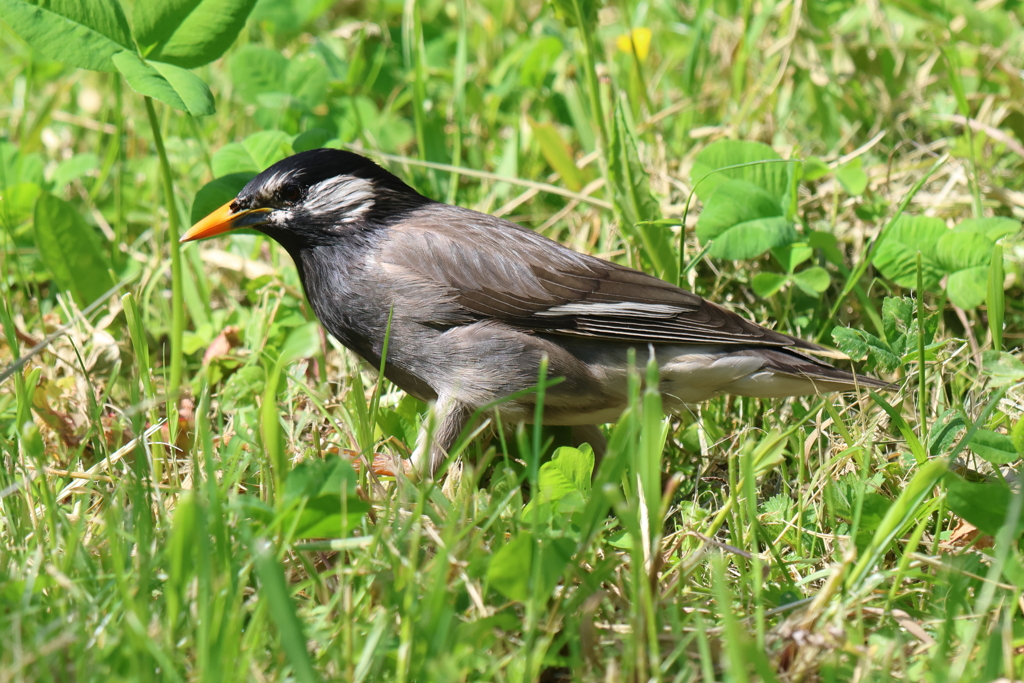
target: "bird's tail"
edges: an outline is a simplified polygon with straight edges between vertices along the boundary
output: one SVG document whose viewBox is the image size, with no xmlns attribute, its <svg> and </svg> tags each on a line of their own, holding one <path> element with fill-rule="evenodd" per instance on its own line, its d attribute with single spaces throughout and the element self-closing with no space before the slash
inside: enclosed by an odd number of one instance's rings
<svg viewBox="0 0 1024 683">
<path fill-rule="evenodd" d="M 733 353 L 740 355 L 752 355 L 763 361 L 761 368 L 756 372 L 735 381 L 729 389 L 729 393 L 754 397 L 778 397 L 863 389 L 896 390 L 895 385 L 864 375 L 857 374 L 838 368 L 798 351 L 783 347 L 747 349 Z"/>
</svg>

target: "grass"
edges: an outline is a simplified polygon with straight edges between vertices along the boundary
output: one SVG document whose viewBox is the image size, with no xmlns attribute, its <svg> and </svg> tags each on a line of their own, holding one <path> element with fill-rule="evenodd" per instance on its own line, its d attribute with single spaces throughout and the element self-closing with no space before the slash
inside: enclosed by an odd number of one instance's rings
<svg viewBox="0 0 1024 683">
<path fill-rule="evenodd" d="M 983 680 L 1024 677 L 1019 467 L 1024 449 L 1020 225 L 981 244 L 983 263 L 958 242 L 925 245 L 925 234 L 976 219 L 1024 217 L 1021 10 L 1012 3 L 622 3 L 465 1 L 345 4 L 262 2 L 225 58 L 197 70 L 215 92 L 217 114 L 196 119 L 135 95 L 113 74 L 75 70 L 47 60 L 0 23 L 0 222 L 3 228 L 3 365 L 25 360 L 0 386 L 0 682 L 80 680 L 612 681 Z M 399 485 L 351 468 L 338 453 L 408 455 L 426 411 L 320 332 L 288 256 L 261 236 L 236 235 L 182 249 L 180 287 L 171 287 L 172 237 L 216 195 L 216 177 L 251 173 L 300 145 L 299 136 L 362 149 L 429 195 L 514 219 L 574 248 L 656 272 L 758 321 L 804 338 L 836 343 L 899 390 L 774 401 L 723 397 L 665 419 L 656 393 L 643 390 L 644 358 L 637 361 L 630 410 L 607 430 L 611 454 L 596 473 L 588 450 L 558 449 L 558 430 L 505 428 L 469 435 L 443 482 Z M 698 165 L 727 140 L 756 140 L 801 163 L 734 168 L 732 178 L 787 178 L 780 206 L 795 238 L 750 257 L 723 258 L 724 231 L 710 245 L 699 218 L 715 200 L 700 190 L 684 218 Z M 42 191 L 67 202 L 75 248 L 56 260 L 33 206 Z M 103 296 L 84 286 L 82 271 L 121 287 Z"/>
</svg>

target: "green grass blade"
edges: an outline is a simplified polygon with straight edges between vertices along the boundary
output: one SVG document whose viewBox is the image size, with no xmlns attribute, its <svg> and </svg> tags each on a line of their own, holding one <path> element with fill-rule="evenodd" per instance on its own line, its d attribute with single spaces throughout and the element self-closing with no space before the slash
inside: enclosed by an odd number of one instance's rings
<svg viewBox="0 0 1024 683">
<path fill-rule="evenodd" d="M 292 667 L 296 679 L 302 683 L 315 683 L 321 680 L 314 669 L 307 650 L 303 625 L 297 616 L 295 606 L 287 585 L 281 564 L 274 555 L 272 544 L 265 539 L 255 538 L 252 544 L 254 565 L 261 587 L 261 599 L 266 601 L 271 619 L 276 625 L 282 648 Z"/>
<path fill-rule="evenodd" d="M 920 467 L 899 497 L 890 507 L 872 538 L 870 544 L 848 576 L 846 582 L 847 589 L 854 593 L 858 592 L 869 572 L 877 563 L 903 528 L 915 518 L 919 511 L 919 507 L 948 469 L 949 463 L 944 459 L 936 459 L 928 462 Z"/>
<path fill-rule="evenodd" d="M 997 243 L 993 250 L 989 269 L 988 280 L 987 313 L 989 330 L 992 340 L 993 349 L 997 352 L 1001 352 L 1003 347 L 1003 332 L 1005 312 L 1004 272 L 1003 263 L 1003 248 L 1002 244 Z"/>
</svg>

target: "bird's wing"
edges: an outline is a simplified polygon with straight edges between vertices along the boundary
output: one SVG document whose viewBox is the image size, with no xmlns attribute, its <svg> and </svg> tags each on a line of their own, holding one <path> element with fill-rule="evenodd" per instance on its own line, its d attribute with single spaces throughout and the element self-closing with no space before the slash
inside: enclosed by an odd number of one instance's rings
<svg viewBox="0 0 1024 683">
<path fill-rule="evenodd" d="M 400 224 L 392 226 L 378 256 L 383 266 L 398 274 L 403 272 L 441 292 L 450 307 L 434 321 L 435 309 L 425 305 L 421 322 L 440 326 L 490 318 L 531 331 L 647 343 L 717 344 L 797 347 L 816 351 L 818 346 L 759 326 L 688 291 L 644 273 L 575 252 L 533 232 L 499 218 L 443 204 L 434 204 L 405 217 Z"/>
</svg>

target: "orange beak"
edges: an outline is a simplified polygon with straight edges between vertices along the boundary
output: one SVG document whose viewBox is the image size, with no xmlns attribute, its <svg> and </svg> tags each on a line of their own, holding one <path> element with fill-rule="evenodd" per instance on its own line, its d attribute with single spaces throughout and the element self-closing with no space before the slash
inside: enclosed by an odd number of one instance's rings
<svg viewBox="0 0 1024 683">
<path fill-rule="evenodd" d="M 266 222 L 266 215 L 272 210 L 267 208 L 259 208 L 233 212 L 231 208 L 232 202 L 228 202 L 192 226 L 180 239 L 181 243 L 215 236 L 239 228 L 255 226 Z"/>
</svg>

